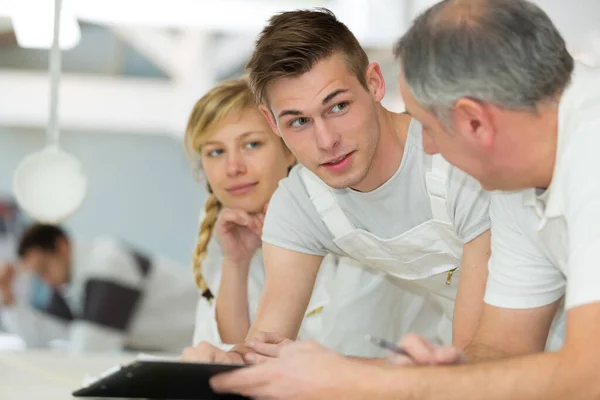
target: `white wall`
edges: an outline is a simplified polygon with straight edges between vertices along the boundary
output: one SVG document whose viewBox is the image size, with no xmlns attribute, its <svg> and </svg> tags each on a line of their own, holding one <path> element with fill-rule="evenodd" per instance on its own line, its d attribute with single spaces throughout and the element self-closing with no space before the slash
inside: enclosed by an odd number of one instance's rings
<svg viewBox="0 0 600 400">
<path fill-rule="evenodd" d="M 201 185 L 194 181 L 181 144 L 171 138 L 140 135 L 115 135 L 95 133 L 68 133 L 62 133 L 62 146 L 80 158 L 87 172 L 90 185 L 88 196 L 82 208 L 65 225 L 74 236 L 83 239 L 90 239 L 97 235 L 113 235 L 125 240 L 142 249 L 174 259 L 185 267 L 189 265 L 190 256 L 196 233 L 199 211 L 206 194 Z M 12 173 L 23 156 L 42 147 L 44 143 L 43 133 L 38 131 L 14 130 L 0 127 L 0 196 L 10 192 L 12 184 Z"/>
</svg>

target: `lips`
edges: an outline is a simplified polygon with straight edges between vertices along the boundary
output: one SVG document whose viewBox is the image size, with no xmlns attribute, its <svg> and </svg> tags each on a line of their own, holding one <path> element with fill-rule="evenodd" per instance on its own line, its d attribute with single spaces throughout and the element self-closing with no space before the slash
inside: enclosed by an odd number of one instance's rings
<svg viewBox="0 0 600 400">
<path fill-rule="evenodd" d="M 341 156 L 330 160 L 326 162 L 322 163 L 322 165 L 335 165 L 342 162 L 345 159 L 351 154 L 354 152 L 349 152 L 351 153 L 347 153 Z"/>
<path fill-rule="evenodd" d="M 245 194 L 252 190 L 254 186 L 256 186 L 258 182 L 255 182 L 251 183 L 236 185 L 226 189 L 230 194 L 235 195 L 240 195 Z"/>
<path fill-rule="evenodd" d="M 352 158 L 354 151 L 351 152 L 339 157 L 337 157 L 326 162 L 320 165 L 325 168 L 331 172 L 337 174 L 342 173 L 350 167 L 352 163 Z"/>
<path fill-rule="evenodd" d="M 337 164 L 342 161 L 344 161 L 342 160 L 348 156 L 348 154 L 346 154 L 338 158 L 325 163 L 323 164 L 332 165 Z"/>
</svg>

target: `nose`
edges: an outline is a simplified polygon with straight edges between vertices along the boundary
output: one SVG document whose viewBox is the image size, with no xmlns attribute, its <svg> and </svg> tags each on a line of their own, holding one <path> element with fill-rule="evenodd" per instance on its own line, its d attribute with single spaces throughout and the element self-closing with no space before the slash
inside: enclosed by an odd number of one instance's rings
<svg viewBox="0 0 600 400">
<path fill-rule="evenodd" d="M 336 147 L 340 142 L 341 136 L 333 130 L 329 129 L 322 121 L 321 123 L 315 122 L 315 139 L 317 147 L 322 150 L 326 151 L 330 151 Z"/>
<path fill-rule="evenodd" d="M 242 174 L 246 172 L 246 165 L 243 156 L 238 152 L 230 152 L 228 155 L 226 170 L 228 176 L 236 176 Z"/>
<path fill-rule="evenodd" d="M 439 153 L 439 149 L 437 147 L 435 143 L 429 134 L 426 130 L 423 130 L 422 136 L 423 148 L 426 154 L 433 155 Z"/>
</svg>

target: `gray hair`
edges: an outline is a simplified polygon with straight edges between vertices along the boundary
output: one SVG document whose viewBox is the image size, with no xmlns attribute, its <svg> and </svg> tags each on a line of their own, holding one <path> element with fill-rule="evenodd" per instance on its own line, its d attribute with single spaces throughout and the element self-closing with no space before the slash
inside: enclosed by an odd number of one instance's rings
<svg viewBox="0 0 600 400">
<path fill-rule="evenodd" d="M 417 102 L 434 113 L 447 126 L 450 122 L 455 102 L 461 98 L 471 98 L 506 109 L 536 112 L 539 103 L 556 98 L 569 83 L 574 66 L 573 59 L 566 49 L 565 41 L 544 11 L 529 1 L 521 0 L 445 0 L 430 8 L 416 18 L 411 28 L 395 45 L 394 54 L 400 60 L 405 80 Z"/>
</svg>

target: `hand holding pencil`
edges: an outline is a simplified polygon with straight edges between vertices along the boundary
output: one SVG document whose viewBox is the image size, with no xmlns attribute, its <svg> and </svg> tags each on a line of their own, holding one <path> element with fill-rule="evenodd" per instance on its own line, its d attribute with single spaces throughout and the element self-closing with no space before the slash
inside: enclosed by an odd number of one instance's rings
<svg viewBox="0 0 600 400">
<path fill-rule="evenodd" d="M 391 364 L 398 365 L 451 365 L 464 363 L 466 360 L 464 353 L 459 349 L 452 346 L 445 346 L 441 347 L 430 343 L 424 338 L 413 334 L 404 337 L 398 346 L 387 340 L 367 335 L 366 339 L 375 345 L 388 350 L 388 360 Z"/>
</svg>

